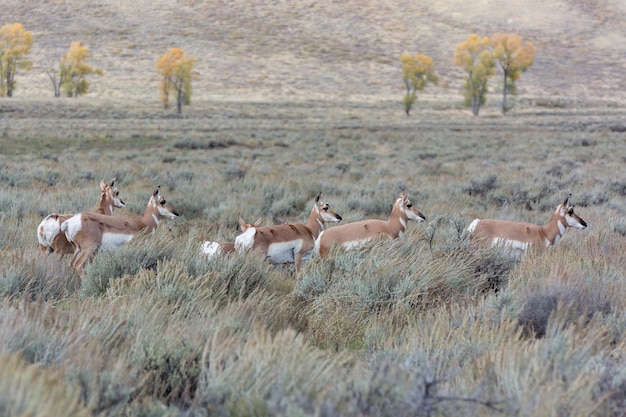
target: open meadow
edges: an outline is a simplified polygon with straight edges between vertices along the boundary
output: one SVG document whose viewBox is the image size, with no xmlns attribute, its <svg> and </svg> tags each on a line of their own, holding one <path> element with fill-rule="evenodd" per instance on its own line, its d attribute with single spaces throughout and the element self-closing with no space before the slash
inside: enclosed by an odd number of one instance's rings
<svg viewBox="0 0 626 417">
<path fill-rule="evenodd" d="M 626 9 L 623 2 L 606 0 L 502 1 L 336 1 L 68 0 L 7 0 L 2 11 L 34 34 L 33 70 L 18 74 L 14 97 L 0 99 L 0 414 L 10 416 L 395 416 L 623 416 L 626 412 L 626 55 Z M 402 189 L 426 218 L 426 223 L 409 222 L 406 234 L 395 241 L 375 240 L 351 251 L 334 250 L 326 261 L 314 256 L 296 274 L 293 265 L 271 265 L 256 253 L 207 259 L 198 253 L 205 240 L 233 241 L 238 234 L 238 214 L 250 223 L 262 215 L 264 225 L 305 222 L 319 192 L 346 223 L 372 218 L 385 220 Z M 37 246 L 37 226 L 48 214 L 91 211 L 99 204 L 100 182 L 115 179 L 126 208 L 116 208 L 112 216 L 140 217 L 156 187 L 181 216 L 163 221 L 153 235 L 141 234 L 118 250 L 99 252 L 80 277 L 69 265 L 70 256 L 44 255 Z M 472 33 L 489 36 L 498 31 L 514 31 L 537 46 L 535 62 L 519 81 L 513 109 L 504 117 L 499 110 L 498 73 L 478 118 L 462 105 L 462 72 L 451 64 L 454 47 Z M 577 214 L 589 225 L 585 230 L 570 229 L 551 250 L 534 247 L 517 263 L 495 249 L 479 250 L 470 244 L 464 229 L 477 217 L 545 224 L 569 192 Z M 155 60 L 173 45 L 198 58 L 191 102 L 180 117 L 159 107 Z M 90 93 L 82 98 L 53 98 L 45 65 L 65 52 L 72 40 L 84 41 L 104 76 L 90 79 Z M 399 57 L 404 51 L 432 56 L 441 82 L 420 94 L 410 117 L 404 117 Z"/>
</svg>

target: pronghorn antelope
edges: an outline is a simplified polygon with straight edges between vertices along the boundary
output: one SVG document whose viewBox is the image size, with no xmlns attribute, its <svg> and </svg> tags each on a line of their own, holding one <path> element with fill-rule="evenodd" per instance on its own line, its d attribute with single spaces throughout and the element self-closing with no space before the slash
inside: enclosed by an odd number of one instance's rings
<svg viewBox="0 0 626 417">
<path fill-rule="evenodd" d="M 226 255 L 235 252 L 235 242 L 226 242 L 204 241 L 201 247 L 201 254 L 204 255 L 209 259 L 216 255 Z M 245 222 L 243 218 L 239 214 L 238 219 L 238 223 L 242 232 L 245 232 L 249 229 L 258 227 L 262 224 L 263 218 L 259 217 L 255 222 L 251 224 Z"/>
<path fill-rule="evenodd" d="M 48 254 L 53 252 L 62 256 L 73 252 L 73 247 L 67 239 L 64 233 L 61 233 L 61 224 L 74 215 L 72 214 L 63 214 L 51 213 L 38 225 L 37 234 L 40 249 L 45 253 Z M 111 216 L 114 207 L 125 208 L 125 203 L 119 196 L 119 191 L 116 186 L 116 179 L 114 178 L 110 184 L 106 184 L 102 179 L 100 183 L 101 197 L 100 202 L 94 213 Z"/>
<path fill-rule="evenodd" d="M 128 218 L 108 216 L 95 213 L 80 213 L 73 216 L 62 224 L 61 229 L 66 235 L 68 240 L 76 245 L 76 249 L 70 264 L 80 275 L 83 271 L 85 263 L 91 260 L 98 249 L 118 248 L 130 240 L 138 233 L 144 230 L 150 233 L 154 233 L 161 219 L 166 218 L 173 219 L 179 216 L 175 209 L 160 195 L 160 185 L 152 195 L 141 218 Z"/>
<path fill-rule="evenodd" d="M 395 239 L 403 236 L 409 220 L 414 220 L 418 222 L 422 222 L 426 220 L 425 216 L 413 206 L 412 202 L 408 198 L 405 190 L 395 200 L 389 219 L 387 221 L 375 219 L 364 220 L 337 226 L 327 229 L 320 234 L 315 244 L 316 252 L 318 252 L 323 259 L 327 258 L 332 247 L 335 244 L 346 249 L 351 249 L 379 236 L 384 236 L 390 239 Z"/>
<path fill-rule="evenodd" d="M 550 247 L 556 244 L 564 236 L 567 226 L 582 230 L 587 227 L 587 223 L 574 212 L 574 207 L 569 204 L 571 192 L 555 210 L 548 224 L 544 226 L 528 223 L 489 219 L 475 219 L 467 228 L 471 241 L 479 245 L 504 246 L 511 251 L 511 257 L 519 258 L 531 245 Z"/>
<path fill-rule="evenodd" d="M 257 250 L 262 252 L 268 261 L 274 264 L 295 263 L 296 273 L 300 270 L 302 261 L 309 259 L 314 248 L 316 239 L 322 231 L 324 222 L 340 222 L 342 217 L 330 209 L 328 204 L 324 200 L 323 194 L 319 193 L 316 198 L 308 220 L 307 224 L 288 224 L 251 228 L 236 238 L 235 247 L 238 252 L 244 252 L 248 250 Z"/>
</svg>

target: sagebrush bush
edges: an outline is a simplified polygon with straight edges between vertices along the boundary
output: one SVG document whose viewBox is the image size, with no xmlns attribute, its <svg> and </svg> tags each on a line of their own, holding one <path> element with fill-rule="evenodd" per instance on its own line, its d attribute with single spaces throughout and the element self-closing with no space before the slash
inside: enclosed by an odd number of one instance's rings
<svg viewBox="0 0 626 417">
<path fill-rule="evenodd" d="M 96 296 L 104 293 L 109 285 L 109 281 L 127 275 L 133 275 L 144 269 L 155 269 L 159 260 L 170 259 L 180 250 L 179 243 L 168 234 L 167 226 L 165 225 L 152 236 L 145 233 L 141 233 L 123 246 L 117 249 L 97 252 L 92 261 L 85 269 L 81 278 L 82 284 L 80 293 L 84 296 Z"/>
</svg>

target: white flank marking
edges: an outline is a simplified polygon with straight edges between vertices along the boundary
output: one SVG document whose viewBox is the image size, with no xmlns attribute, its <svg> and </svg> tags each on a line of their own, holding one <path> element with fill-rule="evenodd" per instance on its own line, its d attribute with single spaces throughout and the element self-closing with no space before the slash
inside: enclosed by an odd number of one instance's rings
<svg viewBox="0 0 626 417">
<path fill-rule="evenodd" d="M 476 227 L 480 221 L 480 219 L 476 218 L 478 219 L 474 219 L 470 225 L 466 229 L 468 233 L 472 234 L 474 231 Z"/>
<path fill-rule="evenodd" d="M 269 245 L 267 253 L 267 260 L 272 263 L 277 264 L 290 263 L 294 263 L 294 253 L 300 251 L 303 243 L 302 240 L 294 240 L 296 241 L 281 242 L 273 243 Z M 304 254 L 303 258 L 304 260 L 310 258 L 310 250 L 308 254 Z M 308 255 L 309 256 L 306 258 L 304 256 Z"/>
<path fill-rule="evenodd" d="M 493 247 L 498 246 L 503 248 L 505 253 L 507 253 L 511 258 L 516 260 L 520 260 L 522 255 L 524 254 L 530 245 L 528 242 L 523 242 L 515 240 L 500 238 L 494 238 L 492 242 Z"/>
<path fill-rule="evenodd" d="M 103 233 L 100 248 L 103 249 L 113 249 L 118 248 L 132 239 L 133 235 L 114 233 Z"/>
<path fill-rule="evenodd" d="M 360 247 L 370 240 L 371 240 L 371 238 L 367 238 L 367 239 L 358 240 L 346 242 L 341 246 L 347 250 L 349 250 Z"/>
<path fill-rule="evenodd" d="M 525 251 L 530 246 L 528 242 L 524 242 L 515 240 L 500 238 L 493 238 L 493 246 L 503 246 L 508 247 L 514 250 Z"/>
</svg>

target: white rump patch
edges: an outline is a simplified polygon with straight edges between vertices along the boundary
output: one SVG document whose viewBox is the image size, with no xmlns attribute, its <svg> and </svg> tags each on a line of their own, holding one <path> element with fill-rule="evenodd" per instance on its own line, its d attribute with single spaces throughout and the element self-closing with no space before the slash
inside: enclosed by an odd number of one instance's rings
<svg viewBox="0 0 626 417">
<path fill-rule="evenodd" d="M 240 254 L 245 252 L 251 249 L 254 243 L 254 238 L 256 234 L 256 227 L 251 227 L 241 234 L 235 238 L 235 250 Z"/>
<path fill-rule="evenodd" d="M 206 255 L 209 259 L 216 255 L 217 255 L 221 254 L 222 250 L 221 251 L 222 247 L 221 246 L 218 242 L 206 241 L 202 243 L 201 247 L 200 252 L 202 255 Z"/>
<path fill-rule="evenodd" d="M 61 226 L 58 219 L 54 218 L 49 215 L 40 223 L 38 229 L 37 234 L 39 243 L 44 246 L 49 247 L 51 246 L 54 239 L 61 231 Z"/>
<path fill-rule="evenodd" d="M 82 226 L 82 217 L 81 213 L 80 213 L 73 216 L 67 220 L 61 225 L 61 229 L 65 234 L 69 242 L 74 242 L 74 239 L 77 233 L 81 230 Z"/>
</svg>

